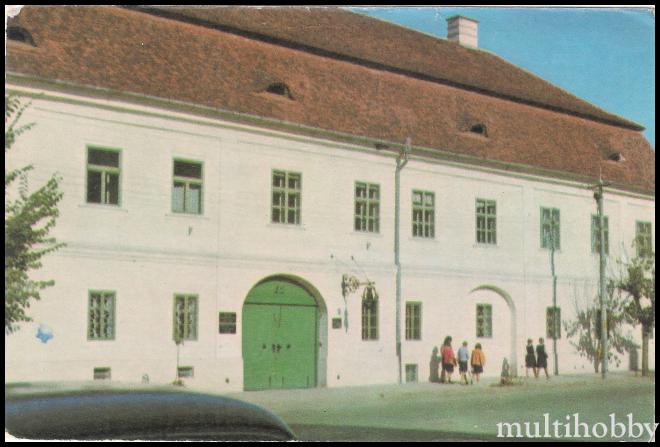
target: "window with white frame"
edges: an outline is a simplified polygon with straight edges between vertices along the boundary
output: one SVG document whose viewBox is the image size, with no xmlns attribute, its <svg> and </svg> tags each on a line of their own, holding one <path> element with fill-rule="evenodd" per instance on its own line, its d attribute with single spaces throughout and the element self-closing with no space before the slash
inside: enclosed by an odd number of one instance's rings
<svg viewBox="0 0 660 447">
<path fill-rule="evenodd" d="M 197 339 L 198 300 L 196 295 L 177 294 L 174 298 L 174 313 L 173 336 L 175 341 L 179 340 L 184 341 Z"/>
<path fill-rule="evenodd" d="M 489 304 L 477 304 L 476 309 L 476 336 L 479 338 L 488 338 L 492 337 L 492 306 Z"/>
<path fill-rule="evenodd" d="M 203 190 L 202 167 L 202 163 L 198 162 L 179 160 L 174 160 L 173 165 L 172 211 L 176 213 L 197 214 L 202 214 L 202 196 Z"/>
<path fill-rule="evenodd" d="M 88 298 L 88 340 L 113 340 L 115 337 L 115 292 L 107 291 L 90 291 Z"/>
</svg>

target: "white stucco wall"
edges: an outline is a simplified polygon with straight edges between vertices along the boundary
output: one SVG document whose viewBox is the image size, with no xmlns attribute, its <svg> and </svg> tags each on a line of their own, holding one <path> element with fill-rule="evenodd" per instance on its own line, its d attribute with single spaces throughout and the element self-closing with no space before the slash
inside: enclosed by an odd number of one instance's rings
<svg viewBox="0 0 660 447">
<path fill-rule="evenodd" d="M 24 120 L 38 125 L 20 137 L 7 159 L 11 165 L 35 164 L 29 184 L 40 185 L 54 172 L 62 174 L 64 196 L 55 235 L 68 246 L 47 257 L 38 276 L 57 280 L 29 310 L 35 320 L 6 338 L 5 380 L 89 380 L 94 367 L 111 366 L 113 380 L 139 381 L 146 372 L 152 382 L 169 382 L 175 376 L 176 348 L 172 340 L 173 294 L 191 293 L 199 295 L 199 336 L 180 348 L 181 365 L 195 366 L 195 386 L 226 390 L 242 388 L 241 308 L 248 291 L 260 280 L 275 274 L 293 274 L 313 284 L 324 300 L 327 324 L 319 341 L 326 344 L 321 385 L 334 386 L 396 382 L 394 227 L 394 159 L 354 147 L 135 106 L 124 106 L 142 114 L 105 110 L 96 105 L 121 105 L 99 101 L 88 105 L 34 98 Z M 591 218 L 596 205 L 587 187 L 482 171 L 471 168 L 412 160 L 402 172 L 401 206 L 402 316 L 403 364 L 417 364 L 419 381 L 428 380 L 431 350 L 452 334 L 456 350 L 462 340 L 482 343 L 487 357 L 486 375 L 498 375 L 504 356 L 510 359 L 512 314 L 504 298 L 490 290 L 471 291 L 485 285 L 499 288 L 511 297 L 515 307 L 518 373 L 523 373 L 525 339 L 545 336 L 545 311 L 552 303 L 549 252 L 540 248 L 540 206 L 561 209 L 561 250 L 556 253 L 557 296 L 563 319 L 571 318 L 576 290 L 597 290 L 598 258 L 591 253 Z M 104 146 L 121 149 L 121 203 L 119 207 L 85 204 L 86 145 Z M 604 207 L 609 219 L 611 260 L 631 252 L 636 220 L 655 222 L 654 201 L 609 192 Z M 172 160 L 179 157 L 203 162 L 203 216 L 171 213 Z M 302 173 L 302 210 L 300 226 L 270 224 L 271 173 L 274 168 Z M 378 341 L 361 341 L 360 291 L 342 298 L 340 284 L 343 273 L 375 281 L 380 297 Z M 87 341 L 87 291 L 97 289 L 116 291 L 116 338 L 112 341 Z M 354 187 L 356 180 L 380 184 L 380 233 L 367 235 L 353 231 Z M 435 192 L 435 238 L 412 238 L 411 197 L 413 188 Z M 497 200 L 497 246 L 475 244 L 475 198 Z M 405 301 L 422 302 L 422 339 L 405 341 Z M 561 372 L 591 371 L 564 337 L 558 343 Z M 493 338 L 476 339 L 476 303 L 493 305 Z M 237 312 L 237 334 L 218 334 L 218 315 L 222 312 Z M 55 337 L 44 345 L 35 336 L 39 323 L 53 327 Z M 348 326 L 332 330 L 331 317 L 348 315 Z M 549 368 L 552 372 L 552 342 L 548 339 Z"/>
</svg>

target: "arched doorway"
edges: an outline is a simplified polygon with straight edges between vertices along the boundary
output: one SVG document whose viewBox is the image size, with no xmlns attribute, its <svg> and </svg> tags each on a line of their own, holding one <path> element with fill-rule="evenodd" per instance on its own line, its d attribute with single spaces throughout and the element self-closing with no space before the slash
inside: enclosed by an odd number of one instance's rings
<svg viewBox="0 0 660 447">
<path fill-rule="evenodd" d="M 502 355 L 496 358 L 495 364 L 491 363 L 493 368 L 501 368 L 501 357 L 506 357 L 510 366 L 510 371 L 512 375 L 516 376 L 518 372 L 517 367 L 517 324 L 515 303 L 507 292 L 497 286 L 489 285 L 482 285 L 471 290 L 469 294 L 473 295 L 481 291 L 493 292 L 504 300 L 509 318 L 508 319 L 508 330 L 506 336 L 508 339 L 507 346 L 503 347 Z M 498 324 L 507 324 L 500 318 L 498 319 L 496 315 L 491 315 L 494 320 L 493 325 Z M 493 341 L 498 342 L 498 340 Z"/>
<path fill-rule="evenodd" d="M 259 281 L 249 292 L 244 303 L 242 313 L 242 346 L 244 373 L 244 390 L 253 390 L 297 388 L 309 388 L 324 384 L 325 351 L 321 352 L 319 348 L 325 346 L 323 340 L 325 331 L 320 330 L 326 324 L 325 307 L 318 291 L 307 281 L 291 275 L 275 275 Z"/>
</svg>

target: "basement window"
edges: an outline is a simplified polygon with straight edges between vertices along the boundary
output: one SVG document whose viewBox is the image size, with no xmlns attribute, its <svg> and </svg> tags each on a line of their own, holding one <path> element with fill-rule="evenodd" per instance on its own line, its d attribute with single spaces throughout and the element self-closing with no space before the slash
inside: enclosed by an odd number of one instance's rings
<svg viewBox="0 0 660 447">
<path fill-rule="evenodd" d="M 270 84 L 266 89 L 266 92 L 269 93 L 280 96 L 282 96 L 290 100 L 294 99 L 291 93 L 291 91 L 287 84 L 280 82 Z"/>
<path fill-rule="evenodd" d="M 19 26 L 13 26 L 9 25 L 7 29 L 7 39 L 9 40 L 24 43 L 36 47 L 33 39 L 31 33 L 24 28 Z"/>
</svg>

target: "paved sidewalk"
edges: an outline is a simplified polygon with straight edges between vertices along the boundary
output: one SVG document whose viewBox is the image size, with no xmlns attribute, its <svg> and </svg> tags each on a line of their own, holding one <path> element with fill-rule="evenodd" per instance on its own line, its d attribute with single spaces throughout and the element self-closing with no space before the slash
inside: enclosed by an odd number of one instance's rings
<svg viewBox="0 0 660 447">
<path fill-rule="evenodd" d="M 609 422 L 611 412 L 623 421 L 630 412 L 636 421 L 648 423 L 655 420 L 655 381 L 623 373 L 611 374 L 605 383 L 598 375 L 588 375 L 552 377 L 550 381 L 530 379 L 521 385 L 505 387 L 494 386 L 496 378 L 485 379 L 478 385 L 445 385 L 428 383 L 294 390 L 276 390 L 234 393 L 230 396 L 268 408 L 288 423 L 303 439 L 326 440 L 395 440 L 445 440 L 492 439 L 497 435 L 497 422 L 541 422 L 545 413 L 554 420 L 564 421 L 566 416 L 578 413 L 580 422 L 590 423 Z"/>
</svg>

